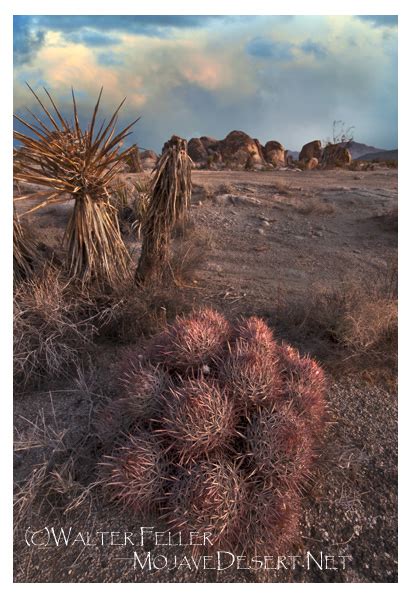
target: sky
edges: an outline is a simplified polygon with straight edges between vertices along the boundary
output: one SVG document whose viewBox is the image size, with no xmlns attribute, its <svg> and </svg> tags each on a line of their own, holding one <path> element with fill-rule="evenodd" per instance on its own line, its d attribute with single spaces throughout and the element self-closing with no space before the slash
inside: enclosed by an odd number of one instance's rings
<svg viewBox="0 0 411 599">
<path fill-rule="evenodd" d="M 397 18 L 391 15 L 333 16 L 138 16 L 134 15 L 82 16 L 14 16 L 14 111 L 19 115 L 27 116 L 27 108 L 38 114 L 34 99 L 25 83 L 41 94 L 45 86 L 66 115 L 70 114 L 71 85 L 75 91 L 81 122 L 85 126 L 92 112 L 100 87 L 104 86 L 101 115 L 108 116 L 126 96 L 126 101 L 119 120 L 119 127 L 141 117 L 128 140 L 144 148 L 160 151 L 164 142 L 175 133 L 187 139 L 204 135 L 221 139 L 233 130 L 241 130 L 264 143 L 269 140 L 278 140 L 289 150 L 300 150 L 303 144 L 314 139 L 328 140 L 332 135 L 332 121 L 338 120 L 352 127 L 356 141 L 387 149 L 397 148 Z"/>
</svg>

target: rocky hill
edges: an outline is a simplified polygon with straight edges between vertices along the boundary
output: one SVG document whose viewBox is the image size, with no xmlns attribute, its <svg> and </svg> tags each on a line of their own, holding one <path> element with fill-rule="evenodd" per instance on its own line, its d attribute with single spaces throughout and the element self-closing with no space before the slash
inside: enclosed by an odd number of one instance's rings
<svg viewBox="0 0 411 599">
<path fill-rule="evenodd" d="M 278 141 L 270 140 L 263 146 L 258 139 L 252 138 L 242 131 L 231 131 L 223 140 L 207 137 L 193 138 L 188 141 L 188 152 L 196 167 L 214 169 L 227 168 L 235 170 L 252 169 L 261 170 L 265 168 L 273 168 L 286 165 L 287 161 L 287 152 L 282 144 Z"/>
</svg>

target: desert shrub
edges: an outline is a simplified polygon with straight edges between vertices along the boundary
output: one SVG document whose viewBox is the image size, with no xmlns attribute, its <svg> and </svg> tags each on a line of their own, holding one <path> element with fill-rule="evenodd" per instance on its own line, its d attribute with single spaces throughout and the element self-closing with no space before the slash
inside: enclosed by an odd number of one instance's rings
<svg viewBox="0 0 411 599">
<path fill-rule="evenodd" d="M 14 297 L 14 376 L 16 383 L 26 385 L 29 381 L 33 382 L 66 374 L 73 366 L 77 365 L 82 352 L 90 348 L 96 331 L 96 308 L 92 299 L 84 290 L 76 287 L 75 291 L 59 272 L 52 268 L 48 268 L 32 279 L 16 287 Z"/>
<path fill-rule="evenodd" d="M 174 231 L 174 237 L 172 245 L 172 251 L 169 264 L 170 268 L 170 276 L 174 282 L 180 285 L 191 282 L 195 277 L 197 271 L 207 258 L 208 253 L 213 243 L 213 237 L 210 231 L 193 223 L 192 219 L 178 224 Z"/>
<path fill-rule="evenodd" d="M 298 213 L 305 215 L 313 214 L 318 215 L 330 215 L 335 213 L 335 206 L 332 204 L 319 198 L 312 197 L 299 201 L 295 208 Z"/>
<path fill-rule="evenodd" d="M 164 468 L 168 475 L 157 506 L 170 529 L 177 530 L 186 527 L 201 533 L 211 533 L 214 541 L 226 548 L 235 546 L 249 553 L 260 550 L 266 554 L 274 548 L 287 550 L 296 537 L 301 510 L 299 498 L 309 476 L 315 450 L 318 446 L 326 408 L 324 375 L 318 364 L 307 357 L 302 358 L 296 350 L 278 344 L 267 325 L 256 317 L 230 324 L 218 312 L 205 308 L 178 319 L 155 337 L 144 353 L 134 357 L 135 366 L 127 380 L 128 405 L 132 401 L 144 408 L 127 420 L 128 447 L 132 444 L 135 427 L 143 428 L 158 445 L 166 463 Z M 133 494 L 136 487 L 136 502 L 140 505 L 140 472 L 134 467 L 138 454 L 126 448 L 113 453 L 108 463 L 115 478 L 102 478 L 101 485 L 112 484 L 116 492 L 114 499 L 133 508 Z M 153 394 L 152 376 L 157 393 L 161 386 L 160 403 L 151 411 L 155 417 L 144 417 L 146 399 Z M 152 474 L 142 473 L 143 480 L 158 480 L 157 466 L 152 466 Z M 124 470 L 124 459 L 133 465 Z M 142 378 L 148 377 L 147 383 L 140 383 Z M 150 464 L 151 456 L 142 463 Z M 140 443 L 140 431 L 135 442 Z M 114 407 L 121 410 L 121 402 Z"/>
<path fill-rule="evenodd" d="M 397 318 L 397 264 L 389 264 L 378 275 L 369 278 L 366 282 L 345 280 L 336 288 L 319 290 L 313 289 L 303 298 L 278 297 L 273 315 L 270 321 L 279 329 L 283 337 L 316 355 L 337 374 L 345 372 L 361 372 L 367 379 L 372 378 L 386 382 L 390 385 L 395 384 L 396 375 L 398 327 Z"/>
<path fill-rule="evenodd" d="M 292 192 L 290 188 L 290 185 L 283 180 L 279 179 L 275 181 L 274 186 L 274 193 L 277 193 L 281 195 L 287 196 L 292 194 Z"/>
</svg>

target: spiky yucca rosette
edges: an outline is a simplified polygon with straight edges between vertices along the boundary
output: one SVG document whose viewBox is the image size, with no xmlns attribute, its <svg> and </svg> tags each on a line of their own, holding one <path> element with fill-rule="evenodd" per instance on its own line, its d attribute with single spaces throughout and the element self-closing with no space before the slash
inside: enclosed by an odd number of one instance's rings
<svg viewBox="0 0 411 599">
<path fill-rule="evenodd" d="M 246 495 L 247 489 L 245 481 L 238 467 L 222 457 L 217 457 L 211 461 L 203 461 L 184 471 L 175 479 L 169 493 L 168 506 L 165 517 L 169 525 L 178 530 L 182 529 L 195 531 L 201 534 L 209 534 L 213 545 L 221 545 L 230 546 L 236 541 L 246 510 Z"/>
<path fill-rule="evenodd" d="M 164 415 L 161 419 L 161 428 L 160 433 L 165 436 L 167 443 L 178 451 L 179 458 L 182 463 L 195 459 L 218 448 L 227 448 L 231 438 L 235 435 L 236 415 L 236 410 L 224 388 L 221 388 L 215 380 L 205 378 L 202 374 L 199 378 L 182 380 L 179 385 L 172 386 L 164 397 Z"/>
<path fill-rule="evenodd" d="M 129 256 L 120 233 L 117 211 L 110 202 L 110 192 L 116 176 L 121 170 L 125 160 L 130 153 L 130 149 L 120 149 L 132 126 L 138 119 L 119 132 L 115 130 L 122 101 L 105 126 L 105 120 L 99 127 L 97 121 L 102 91 L 101 89 L 88 126 L 81 129 L 76 101 L 72 89 L 72 118 L 70 122 L 59 109 L 48 91 L 44 90 L 49 102 L 49 109 L 33 89 L 28 86 L 41 109 L 39 117 L 29 111 L 33 120 L 28 122 L 16 114 L 15 119 L 24 127 L 26 132 L 14 131 L 14 137 L 22 145 L 14 160 L 14 178 L 17 183 L 27 183 L 39 186 L 39 191 L 32 190 L 15 198 L 15 202 L 29 199 L 36 202 L 27 212 L 32 212 L 43 207 L 72 199 L 74 205 L 63 236 L 67 251 L 67 263 L 70 274 L 83 280 L 113 285 L 129 273 Z"/>
<path fill-rule="evenodd" d="M 287 551 L 297 535 L 300 512 L 300 497 L 310 479 L 310 469 L 319 440 L 318 433 L 324 422 L 325 394 L 324 373 L 315 361 L 302 357 L 290 346 L 276 344 L 271 331 L 263 321 L 255 317 L 243 319 L 232 326 L 214 310 L 202 309 L 176 321 L 153 340 L 145 355 L 136 359 L 126 378 L 127 401 L 121 400 L 117 405 L 128 418 L 133 411 L 155 440 L 170 474 L 164 486 L 158 485 L 158 465 L 150 465 L 145 448 L 138 463 L 143 473 L 134 468 L 135 450 L 116 452 L 109 464 L 113 465 L 111 479 L 117 498 L 127 504 L 133 496 L 142 497 L 134 490 L 146 476 L 162 499 L 159 505 L 169 525 L 176 530 L 184 529 L 210 533 L 222 549 L 240 548 L 248 554 L 275 555 Z M 151 479 L 145 467 L 156 472 Z"/>
<path fill-rule="evenodd" d="M 152 361 L 162 364 L 167 368 L 174 369 L 182 372 L 209 364 L 211 360 L 220 355 L 230 334 L 230 325 L 224 317 L 212 309 L 206 308 L 195 312 L 185 318 L 177 317 L 173 325 L 169 326 L 164 332 L 154 338 L 149 349 L 149 356 Z"/>
<path fill-rule="evenodd" d="M 125 436 L 124 441 L 115 450 L 112 456 L 106 456 L 105 461 L 100 464 L 100 476 L 99 480 L 102 487 L 107 490 L 112 500 L 120 502 L 135 513 L 144 513 L 150 511 L 155 503 L 161 496 L 164 478 L 166 473 L 166 467 L 161 446 L 147 433 L 138 429 Z"/>
<path fill-rule="evenodd" d="M 246 431 L 246 435 L 248 451 L 251 456 L 257 472 L 262 474 L 273 482 L 277 481 L 285 488 L 296 489 L 307 479 L 313 456 L 312 437 L 308 428 L 303 419 L 294 412 L 291 406 L 274 406 L 270 408 L 260 407 L 251 415 Z"/>
</svg>

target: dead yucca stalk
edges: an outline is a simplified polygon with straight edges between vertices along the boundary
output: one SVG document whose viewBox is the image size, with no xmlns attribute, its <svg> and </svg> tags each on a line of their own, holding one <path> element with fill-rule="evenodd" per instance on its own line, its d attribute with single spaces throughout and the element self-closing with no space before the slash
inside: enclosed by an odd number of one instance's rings
<svg viewBox="0 0 411 599">
<path fill-rule="evenodd" d="M 113 284 L 116 279 L 126 275 L 128 270 L 128 254 L 120 234 L 116 209 L 110 204 L 109 191 L 113 180 L 121 169 L 130 149 L 120 151 L 120 147 L 135 121 L 115 135 L 115 129 L 119 112 L 123 104 L 123 100 L 106 125 L 102 124 L 96 134 L 96 120 L 102 93 L 101 89 L 88 128 L 81 130 L 75 98 L 72 92 L 73 120 L 72 125 L 62 116 L 49 92 L 45 90 L 53 108 L 49 110 L 35 92 L 29 87 L 44 112 L 40 118 L 30 112 L 34 120 L 31 124 L 18 116 L 14 117 L 29 130 L 32 135 L 15 132 L 14 136 L 22 145 L 23 150 L 15 158 L 15 181 L 34 184 L 44 189 L 19 196 L 15 200 L 30 199 L 37 202 L 28 212 L 69 199 L 74 199 L 75 204 L 64 235 L 68 253 L 68 266 L 71 275 L 87 280 L 92 278 L 99 282 Z"/>
<path fill-rule="evenodd" d="M 151 186 L 151 199 L 142 228 L 143 240 L 141 255 L 136 272 L 136 283 L 143 283 L 150 279 L 161 280 L 169 267 L 170 261 L 170 247 L 171 233 L 177 222 L 185 218 L 188 210 L 191 198 L 191 160 L 187 152 L 187 141 L 174 135 L 166 145 L 163 153 L 155 169 Z"/>
<path fill-rule="evenodd" d="M 15 283 L 21 282 L 22 280 L 30 278 L 33 273 L 35 263 L 38 258 L 38 252 L 36 247 L 32 240 L 27 236 L 21 224 L 18 219 L 16 212 L 14 210 L 13 217 L 13 278 Z"/>
</svg>

